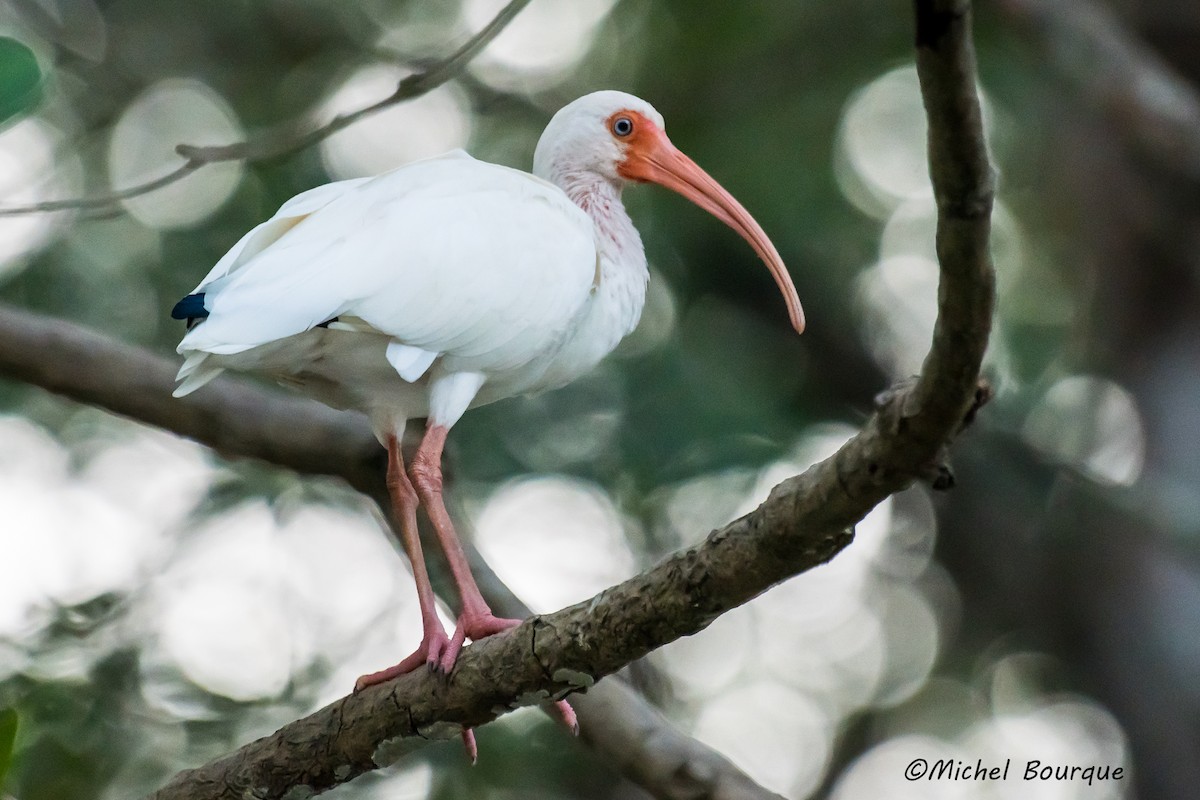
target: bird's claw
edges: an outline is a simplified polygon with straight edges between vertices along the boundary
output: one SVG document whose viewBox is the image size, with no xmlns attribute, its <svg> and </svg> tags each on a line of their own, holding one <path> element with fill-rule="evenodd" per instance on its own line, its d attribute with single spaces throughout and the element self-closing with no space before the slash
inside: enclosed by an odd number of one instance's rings
<svg viewBox="0 0 1200 800">
<path fill-rule="evenodd" d="M 385 682 L 399 676 L 413 671 L 423 664 L 427 664 L 436 673 L 447 674 L 452 667 L 462 643 L 458 637 L 457 630 L 454 638 L 449 638 L 439 624 L 437 628 L 427 629 L 420 644 L 416 650 L 392 667 L 359 677 L 355 683 L 354 692 L 357 693 L 370 686 Z M 444 667 L 447 657 L 449 667 Z"/>
<path fill-rule="evenodd" d="M 443 675 L 449 675 L 452 671 L 465 640 L 465 633 L 460 625 L 446 642 L 444 647 L 436 659 L 431 656 L 429 663 L 434 670 Z"/>
<path fill-rule="evenodd" d="M 452 671 L 466 639 L 478 640 L 520 625 L 523 620 L 494 617 L 490 612 L 471 614 L 464 614 L 458 620 L 454 633 L 449 637 L 440 627 L 427 629 L 421 643 L 415 651 L 397 664 L 386 669 L 360 677 L 356 682 L 353 692 L 357 693 L 370 686 L 382 683 L 415 670 L 423 663 L 428 665 L 436 674 L 449 675 Z M 578 736 L 579 725 L 574 711 L 565 700 L 555 702 L 553 715 L 574 734 Z M 473 766 L 478 760 L 478 747 L 473 729 L 467 728 L 462 731 L 461 737 L 467 756 Z"/>
</svg>

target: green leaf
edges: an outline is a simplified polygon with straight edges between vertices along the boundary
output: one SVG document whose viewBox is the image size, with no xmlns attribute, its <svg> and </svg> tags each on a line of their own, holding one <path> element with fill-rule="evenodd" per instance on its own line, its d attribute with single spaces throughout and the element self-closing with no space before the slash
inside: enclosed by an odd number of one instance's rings
<svg viewBox="0 0 1200 800">
<path fill-rule="evenodd" d="M 31 110 L 40 100 L 41 75 L 34 53 L 23 44 L 11 38 L 0 37 L 0 125 L 19 115 Z"/>
<path fill-rule="evenodd" d="M 4 779 L 11 765 L 18 721 L 16 711 L 11 708 L 0 710 L 0 787 L 3 786 Z"/>
</svg>

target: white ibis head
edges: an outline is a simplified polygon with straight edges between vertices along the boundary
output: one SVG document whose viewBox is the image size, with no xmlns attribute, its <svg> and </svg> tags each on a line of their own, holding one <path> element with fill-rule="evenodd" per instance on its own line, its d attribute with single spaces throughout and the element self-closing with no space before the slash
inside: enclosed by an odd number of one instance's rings
<svg viewBox="0 0 1200 800">
<path fill-rule="evenodd" d="M 801 305 L 789 275 L 778 252 L 762 228 L 737 200 L 693 161 L 674 146 L 666 135 L 663 118 L 650 104 L 632 95 L 615 91 L 601 91 L 584 96 L 565 106 L 553 117 L 539 141 L 534 158 L 534 173 L 550 180 L 571 180 L 583 173 L 593 173 L 619 186 L 628 181 L 657 183 L 682 195 L 738 232 L 751 246 L 768 268 L 784 298 L 792 325 L 797 332 L 803 332 L 805 321 Z"/>
</svg>

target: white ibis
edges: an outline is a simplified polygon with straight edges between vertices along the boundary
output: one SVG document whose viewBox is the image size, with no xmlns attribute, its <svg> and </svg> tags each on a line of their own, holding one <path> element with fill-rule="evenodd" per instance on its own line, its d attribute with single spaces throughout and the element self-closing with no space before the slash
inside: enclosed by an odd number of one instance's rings
<svg viewBox="0 0 1200 800">
<path fill-rule="evenodd" d="M 177 350 L 185 355 L 176 396 L 189 394 L 226 369 L 259 371 L 335 407 L 365 411 L 388 454 L 388 485 L 405 552 L 413 565 L 424 633 L 417 650 L 391 668 L 358 679 L 358 689 L 428 665 L 444 672 L 451 670 L 465 639 L 477 640 L 520 624 L 493 616 L 477 587 L 443 501 L 440 461 L 447 433 L 467 409 L 504 398 L 559 387 L 586 373 L 634 329 L 643 308 L 648 272 L 641 240 L 621 202 L 621 190 L 630 182 L 656 182 L 688 198 L 742 235 L 767 266 L 785 299 L 793 328 L 803 331 L 803 311 L 782 260 L 763 230 L 734 198 L 667 139 L 661 115 L 639 97 L 603 90 L 574 101 L 555 114 L 537 144 L 533 174 L 475 160 L 461 150 L 407 165 L 378 176 L 336 182 L 299 194 L 240 240 L 171 314 L 190 325 Z M 462 608 L 452 636 L 438 619 L 417 532 L 417 505 L 424 505 L 452 571 Z M 399 444 L 408 419 L 426 418 L 425 434 L 406 472 Z M 568 724 L 575 724 L 569 705 L 558 706 Z"/>
</svg>

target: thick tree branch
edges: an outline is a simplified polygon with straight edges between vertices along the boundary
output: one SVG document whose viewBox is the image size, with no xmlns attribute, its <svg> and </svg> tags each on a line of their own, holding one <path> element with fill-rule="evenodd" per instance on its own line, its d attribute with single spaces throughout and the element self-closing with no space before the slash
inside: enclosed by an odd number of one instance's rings
<svg viewBox="0 0 1200 800">
<path fill-rule="evenodd" d="M 933 345 L 917 382 L 891 394 L 856 437 L 833 457 L 777 487 L 759 509 L 713 533 L 702 544 L 672 556 L 654 568 L 569 609 L 529 620 L 518 628 L 467 647 L 448 682 L 421 671 L 346 698 L 206 766 L 179 774 L 153 798 L 279 798 L 291 791 L 321 791 L 389 762 L 426 739 L 454 735 L 463 727 L 483 724 L 512 707 L 583 688 L 669 641 L 702 629 L 718 616 L 789 577 L 828 560 L 853 539 L 852 526 L 882 499 L 929 471 L 971 407 L 991 320 L 993 280 L 987 246 L 992 188 L 974 84 L 974 57 L 969 38 L 969 3 L 949 0 L 916 0 L 918 68 L 930 124 L 930 165 L 939 211 L 937 242 L 942 279 Z M 95 400 L 95 388 L 82 393 Z M 129 404 L 115 409 L 130 414 Z"/>
<path fill-rule="evenodd" d="M 170 397 L 178 363 L 70 323 L 0 304 L 0 374 L 191 438 L 229 456 L 256 458 L 308 474 L 341 476 L 361 491 L 369 492 L 383 467 L 379 448 L 364 419 L 352 414 L 344 414 L 299 397 L 261 391 L 247 381 L 223 380 L 218 391 L 196 393 L 178 401 Z"/>
<path fill-rule="evenodd" d="M 233 161 L 260 161 L 299 151 L 323 140 L 363 118 L 400 103 L 423 95 L 454 78 L 483 50 L 531 0 L 511 0 L 491 21 L 453 54 L 418 73 L 405 77 L 391 95 L 367 107 L 336 117 L 325 125 L 315 126 L 308 115 L 289 122 L 261 136 L 225 145 L 214 146 L 178 145 L 175 150 L 186 161 L 166 174 L 135 186 L 87 197 L 48 201 L 20 206 L 0 207 L 0 217 L 66 210 L 106 209 L 123 200 L 143 195 L 173 183 L 211 164 Z"/>
</svg>

